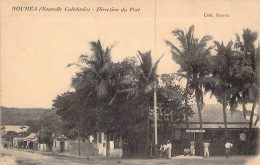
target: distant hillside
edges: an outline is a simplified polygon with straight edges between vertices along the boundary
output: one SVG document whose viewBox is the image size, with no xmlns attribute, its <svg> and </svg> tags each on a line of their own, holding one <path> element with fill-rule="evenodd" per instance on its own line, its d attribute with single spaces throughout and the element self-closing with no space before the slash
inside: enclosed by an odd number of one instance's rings
<svg viewBox="0 0 260 165">
<path fill-rule="evenodd" d="M 29 120 L 39 120 L 43 117 L 51 114 L 56 115 L 56 110 L 52 109 L 34 108 L 13 108 L 1 107 L 1 125 L 17 125 L 24 124 Z"/>
</svg>

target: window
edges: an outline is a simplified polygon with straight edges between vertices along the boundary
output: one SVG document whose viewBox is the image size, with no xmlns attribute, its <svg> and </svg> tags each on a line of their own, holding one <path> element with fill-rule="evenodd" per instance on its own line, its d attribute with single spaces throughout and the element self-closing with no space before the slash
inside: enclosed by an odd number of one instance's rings
<svg viewBox="0 0 260 165">
<path fill-rule="evenodd" d="M 122 148 L 122 144 L 121 141 L 120 136 L 114 136 L 114 147 L 115 149 L 120 148 Z"/>
<path fill-rule="evenodd" d="M 174 139 L 179 140 L 180 140 L 181 136 L 181 130 L 175 130 L 174 135 Z"/>
<path fill-rule="evenodd" d="M 97 142 L 100 143 L 101 143 L 101 133 L 98 133 L 97 136 Z"/>
</svg>

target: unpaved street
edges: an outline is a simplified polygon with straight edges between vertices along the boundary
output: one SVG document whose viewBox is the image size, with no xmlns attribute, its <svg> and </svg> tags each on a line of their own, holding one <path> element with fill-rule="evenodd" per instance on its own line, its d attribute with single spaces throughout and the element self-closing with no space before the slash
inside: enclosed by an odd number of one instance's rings
<svg viewBox="0 0 260 165">
<path fill-rule="evenodd" d="M 9 149 L 3 149 L 1 146 L 1 165 L 59 165 L 63 165 L 70 164 L 68 165 L 89 164 L 130 164 L 128 165 L 137 164 L 144 164 L 148 165 L 152 164 L 187 165 L 231 165 L 229 164 L 237 165 L 250 164 L 255 164 L 255 157 L 243 156 L 234 156 L 228 159 L 224 157 L 213 157 L 206 159 L 203 158 L 199 159 L 189 159 L 187 158 L 183 159 L 178 157 L 171 159 L 162 159 L 164 158 L 156 159 L 126 159 L 102 157 L 84 157 L 78 158 L 71 156 L 67 156 L 48 153 L 31 152 L 19 150 Z"/>
</svg>

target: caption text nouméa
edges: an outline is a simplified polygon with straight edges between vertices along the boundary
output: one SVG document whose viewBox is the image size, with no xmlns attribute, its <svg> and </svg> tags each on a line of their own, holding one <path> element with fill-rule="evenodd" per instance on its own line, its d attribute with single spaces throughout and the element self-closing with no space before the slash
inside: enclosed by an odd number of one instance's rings
<svg viewBox="0 0 260 165">
<path fill-rule="evenodd" d="M 36 12 L 34 11 L 43 12 L 55 12 L 66 11 L 71 12 L 69 11 L 88 12 L 140 12 L 141 10 L 140 8 L 130 7 L 128 8 L 124 7 L 120 8 L 108 7 L 100 7 L 102 6 L 96 7 L 92 7 L 94 8 L 88 7 L 48 7 L 44 6 L 40 7 L 36 6 L 13 6 L 12 9 L 12 11 L 29 12 Z"/>
</svg>

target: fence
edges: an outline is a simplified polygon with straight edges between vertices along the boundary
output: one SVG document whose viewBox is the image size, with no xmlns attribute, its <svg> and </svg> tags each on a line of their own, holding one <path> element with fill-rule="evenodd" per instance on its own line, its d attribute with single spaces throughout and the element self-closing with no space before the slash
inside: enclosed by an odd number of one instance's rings
<svg viewBox="0 0 260 165">
<path fill-rule="evenodd" d="M 80 154 L 83 155 L 89 156 L 94 155 L 98 155 L 98 153 L 97 144 L 96 144 L 92 142 L 87 141 L 83 142 L 81 140 L 80 145 Z M 78 154 L 79 150 L 79 146 L 78 141 L 68 141 L 68 151 L 72 154 Z"/>
</svg>

